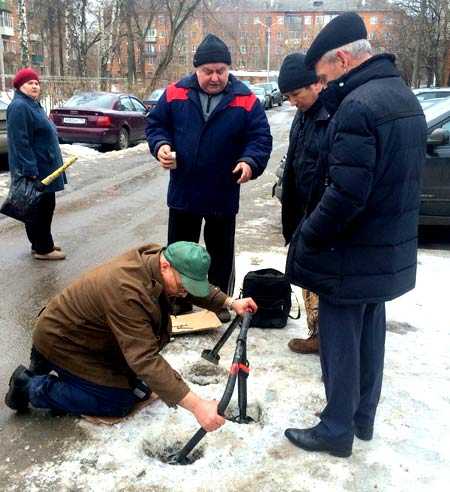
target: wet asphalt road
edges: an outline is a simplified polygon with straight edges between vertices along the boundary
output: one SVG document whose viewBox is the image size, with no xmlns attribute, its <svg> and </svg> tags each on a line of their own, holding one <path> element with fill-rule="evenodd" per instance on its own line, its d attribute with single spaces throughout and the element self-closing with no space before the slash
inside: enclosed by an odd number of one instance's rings
<svg viewBox="0 0 450 492">
<path fill-rule="evenodd" d="M 48 300 L 82 272 L 131 247 L 148 242 L 165 243 L 167 219 L 165 200 L 168 175 L 149 154 L 144 144 L 124 152 L 113 152 L 80 158 L 69 173 L 70 183 L 66 191 L 58 195 L 53 230 L 56 242 L 61 245 L 69 258 L 62 262 L 38 262 L 32 259 L 23 226 L 5 218 L 0 218 L 0 242 L 1 246 L 0 267 L 1 291 L 0 316 L 1 349 L 0 366 L 0 491 L 14 485 L 14 471 L 25 469 L 30 464 L 52 459 L 73 442 L 83 440 L 82 431 L 71 418 L 55 418 L 40 412 L 18 417 L 4 405 L 3 398 L 11 372 L 19 363 L 27 363 L 30 347 L 30 334 L 35 316 Z M 287 146 L 289 128 L 294 112 L 286 105 L 282 108 L 276 108 L 268 113 L 274 139 L 274 150 L 266 173 L 256 181 L 244 185 L 241 195 L 241 211 L 238 218 L 236 242 L 237 252 L 266 250 L 268 244 L 283 248 L 279 220 L 279 204 L 271 195 L 275 169 Z M 440 256 L 450 256 L 450 243 L 447 230 L 428 230 L 423 236 L 422 246 Z"/>
</svg>

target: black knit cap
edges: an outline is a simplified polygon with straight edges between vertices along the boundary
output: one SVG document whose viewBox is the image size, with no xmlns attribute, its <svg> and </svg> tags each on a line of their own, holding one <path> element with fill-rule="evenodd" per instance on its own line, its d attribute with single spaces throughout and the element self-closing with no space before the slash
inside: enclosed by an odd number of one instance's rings
<svg viewBox="0 0 450 492">
<path fill-rule="evenodd" d="M 317 82 L 318 78 L 314 70 L 308 69 L 305 64 L 305 54 L 293 53 L 286 56 L 283 61 L 279 72 L 278 81 L 279 88 L 282 93 L 285 94 L 310 85 Z"/>
<path fill-rule="evenodd" d="M 213 34 L 208 34 L 199 45 L 193 58 L 193 63 L 194 67 L 209 63 L 224 63 L 231 66 L 231 56 L 228 48 L 222 40 Z"/>
<path fill-rule="evenodd" d="M 307 52 L 305 62 L 308 67 L 313 67 L 325 53 L 358 40 L 367 39 L 367 31 L 363 20 L 356 12 L 349 12 L 338 16 L 331 20 L 318 34 Z"/>
</svg>

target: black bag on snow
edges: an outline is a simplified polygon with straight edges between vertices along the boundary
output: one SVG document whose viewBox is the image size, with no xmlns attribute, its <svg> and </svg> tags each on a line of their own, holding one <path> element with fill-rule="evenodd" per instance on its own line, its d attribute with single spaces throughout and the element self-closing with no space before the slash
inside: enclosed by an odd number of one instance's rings
<svg viewBox="0 0 450 492">
<path fill-rule="evenodd" d="M 282 328 L 286 326 L 291 309 L 292 304 L 291 299 L 292 292 L 290 284 L 283 273 L 277 270 L 269 268 L 248 272 L 245 276 L 243 282 L 242 297 L 252 297 L 258 306 L 258 310 L 252 317 L 250 326 L 262 328 Z M 300 316 L 300 308 L 298 305 L 298 315 L 292 319 L 298 319 Z"/>
<path fill-rule="evenodd" d="M 43 195 L 45 187 L 39 180 L 32 180 L 25 177 L 21 177 L 12 184 L 8 195 L 4 202 L 0 208 L 0 212 L 19 221 L 26 222 L 32 219 L 37 205 L 41 199 Z"/>
</svg>

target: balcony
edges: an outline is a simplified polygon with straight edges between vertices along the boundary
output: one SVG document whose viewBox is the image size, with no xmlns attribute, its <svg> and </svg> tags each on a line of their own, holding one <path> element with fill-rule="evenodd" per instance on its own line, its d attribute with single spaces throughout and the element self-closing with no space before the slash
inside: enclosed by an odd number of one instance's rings
<svg viewBox="0 0 450 492">
<path fill-rule="evenodd" d="M 0 35 L 9 36 L 13 36 L 14 32 L 13 23 L 11 13 L 7 9 L 8 2 L 2 1 L 0 0 Z"/>
</svg>

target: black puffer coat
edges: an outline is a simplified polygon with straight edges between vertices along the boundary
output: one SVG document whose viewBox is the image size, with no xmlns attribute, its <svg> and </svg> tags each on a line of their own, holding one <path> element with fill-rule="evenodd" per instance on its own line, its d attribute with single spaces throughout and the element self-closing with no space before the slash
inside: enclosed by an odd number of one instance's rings
<svg viewBox="0 0 450 492">
<path fill-rule="evenodd" d="M 329 85 L 321 98 L 332 116 L 321 152 L 321 178 L 314 188 L 317 199 L 313 210 L 297 229 L 291 242 L 286 269 L 291 282 L 313 291 L 337 304 L 374 303 L 393 299 L 412 289 L 415 285 L 417 257 L 417 228 L 420 197 L 420 176 L 425 161 L 426 125 L 422 110 L 416 98 L 402 80 L 394 64 L 395 57 L 386 54 L 373 57 Z"/>
<path fill-rule="evenodd" d="M 297 111 L 291 127 L 289 138 L 289 145 L 282 182 L 282 223 L 283 235 L 288 245 L 299 223 L 306 211 L 310 198 L 311 188 L 318 164 L 320 143 L 324 136 L 328 121 L 329 114 L 318 99 L 310 109 L 305 112 Z"/>
</svg>

